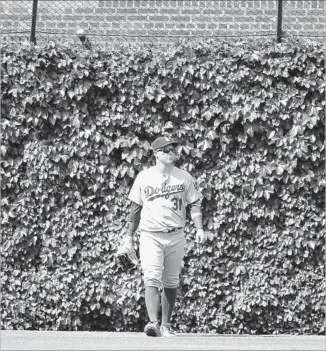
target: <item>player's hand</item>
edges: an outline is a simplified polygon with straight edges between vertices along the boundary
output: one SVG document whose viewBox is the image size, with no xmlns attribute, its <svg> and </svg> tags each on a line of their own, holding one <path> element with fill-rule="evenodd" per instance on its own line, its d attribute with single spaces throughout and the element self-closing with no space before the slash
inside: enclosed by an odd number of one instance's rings
<svg viewBox="0 0 326 351">
<path fill-rule="evenodd" d="M 204 231 L 205 230 L 200 229 L 202 230 L 197 230 L 196 237 L 196 242 L 199 243 L 204 243 L 206 240 L 206 235 Z"/>
<path fill-rule="evenodd" d="M 134 249 L 134 240 L 132 235 L 128 235 L 128 234 L 124 236 L 123 245 L 127 248 L 131 250 L 132 249 Z"/>
<path fill-rule="evenodd" d="M 132 235 L 125 234 L 122 241 L 121 245 L 117 248 L 116 256 L 118 263 L 122 268 L 123 272 L 130 272 L 134 270 L 138 265 L 138 260 L 135 249 L 134 248 L 134 240 Z"/>
</svg>

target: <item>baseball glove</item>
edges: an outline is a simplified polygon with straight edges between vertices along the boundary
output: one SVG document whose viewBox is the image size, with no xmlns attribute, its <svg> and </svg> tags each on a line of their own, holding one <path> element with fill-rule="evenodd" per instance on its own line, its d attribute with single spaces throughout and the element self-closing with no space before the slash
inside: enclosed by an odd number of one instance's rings
<svg viewBox="0 0 326 351">
<path fill-rule="evenodd" d="M 119 265 L 122 267 L 123 271 L 131 271 L 137 268 L 138 262 L 137 256 L 135 250 L 125 246 L 122 246 L 118 248 L 116 255 Z"/>
</svg>

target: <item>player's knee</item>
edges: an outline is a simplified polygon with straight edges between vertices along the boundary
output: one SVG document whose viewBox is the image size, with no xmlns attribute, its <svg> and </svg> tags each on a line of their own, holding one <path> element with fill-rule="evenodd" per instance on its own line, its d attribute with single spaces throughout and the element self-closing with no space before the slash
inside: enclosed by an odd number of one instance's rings
<svg viewBox="0 0 326 351">
<path fill-rule="evenodd" d="M 163 279 L 163 285 L 165 288 L 169 288 L 173 289 L 178 287 L 177 286 L 179 285 L 179 277 L 177 276 L 171 276 L 173 277 L 168 277 Z"/>
<path fill-rule="evenodd" d="M 174 285 L 163 283 L 163 287 L 169 289 L 177 289 L 178 288 L 178 284 Z"/>
<path fill-rule="evenodd" d="M 162 284 L 161 280 L 157 278 L 153 277 L 146 277 L 145 275 L 144 279 L 144 283 L 145 287 L 155 287 L 160 288 Z"/>
</svg>

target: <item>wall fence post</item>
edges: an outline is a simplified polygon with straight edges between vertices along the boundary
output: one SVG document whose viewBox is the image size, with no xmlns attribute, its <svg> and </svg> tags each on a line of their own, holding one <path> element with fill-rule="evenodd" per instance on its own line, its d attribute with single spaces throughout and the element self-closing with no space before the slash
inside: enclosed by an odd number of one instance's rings
<svg viewBox="0 0 326 351">
<path fill-rule="evenodd" d="M 31 32 L 30 41 L 36 44 L 36 28 L 37 10 L 38 0 L 33 0 L 32 20 L 31 28 Z"/>
<path fill-rule="evenodd" d="M 282 25 L 283 7 L 283 0 L 278 0 L 278 5 L 277 22 L 277 42 L 280 43 L 282 39 Z"/>
</svg>

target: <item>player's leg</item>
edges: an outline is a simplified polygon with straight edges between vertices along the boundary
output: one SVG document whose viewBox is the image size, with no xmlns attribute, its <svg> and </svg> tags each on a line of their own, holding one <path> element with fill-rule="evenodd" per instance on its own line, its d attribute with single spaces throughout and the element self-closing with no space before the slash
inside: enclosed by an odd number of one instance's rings
<svg viewBox="0 0 326 351">
<path fill-rule="evenodd" d="M 150 321 L 146 326 L 144 331 L 149 336 L 160 336 L 159 326 L 158 325 L 160 305 L 160 296 L 159 289 L 162 284 L 162 273 L 164 258 L 164 254 L 163 247 L 158 238 L 154 235 L 147 232 L 142 232 L 140 236 L 140 241 L 139 250 L 145 288 L 145 302 L 149 320 Z"/>
<path fill-rule="evenodd" d="M 177 295 L 177 288 L 171 288 L 163 287 L 162 294 L 161 294 L 162 314 L 162 324 L 166 324 L 170 322 L 170 321 L 175 304 Z"/>
<path fill-rule="evenodd" d="M 186 242 L 183 231 L 180 233 L 174 235 L 176 236 L 171 238 L 171 243 L 166 251 L 164 262 L 164 266 L 162 278 L 163 284 L 163 289 L 161 298 L 162 308 L 162 323 L 161 332 L 167 335 L 171 335 L 175 334 L 170 330 L 170 325 L 169 325 L 176 300 L 177 296 L 177 289 L 179 282 L 179 277 L 182 265 L 184 254 L 185 242 Z"/>
<path fill-rule="evenodd" d="M 161 297 L 160 298 L 159 288 L 155 286 L 146 286 L 145 289 L 145 302 L 149 319 L 152 322 L 158 322 L 159 318 L 160 301 Z"/>
</svg>

